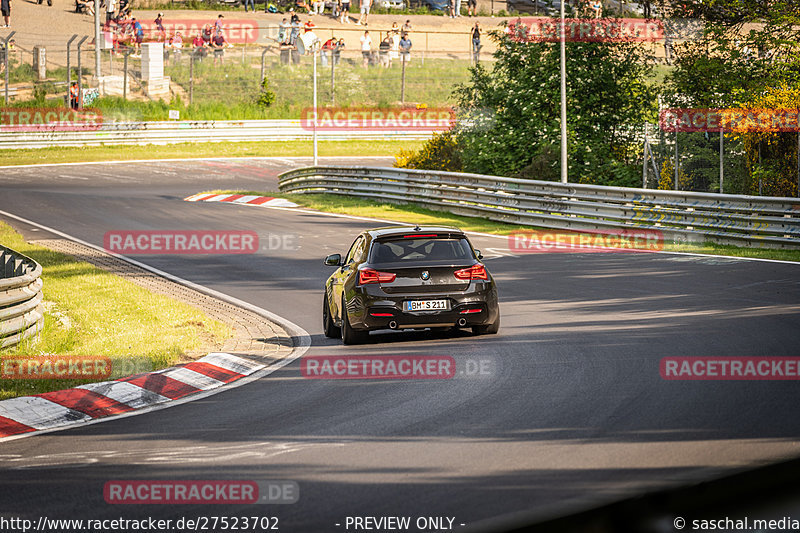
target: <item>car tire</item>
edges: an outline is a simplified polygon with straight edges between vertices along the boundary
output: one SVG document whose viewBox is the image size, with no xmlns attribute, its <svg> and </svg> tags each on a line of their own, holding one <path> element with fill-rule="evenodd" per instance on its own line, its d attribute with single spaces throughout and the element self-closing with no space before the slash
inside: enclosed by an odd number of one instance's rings
<svg viewBox="0 0 800 533">
<path fill-rule="evenodd" d="M 322 313 L 323 329 L 324 335 L 328 338 L 341 338 L 341 329 L 335 325 L 331 316 L 328 302 L 327 291 L 323 299 L 323 308 Z"/>
<path fill-rule="evenodd" d="M 500 318 L 499 313 L 497 319 L 492 323 L 487 325 L 473 326 L 472 329 L 474 335 L 493 334 L 497 334 L 499 330 L 500 324 Z"/>
<path fill-rule="evenodd" d="M 344 299 L 342 301 L 341 313 L 342 317 L 341 334 L 343 344 L 348 345 L 359 344 L 365 341 L 368 334 L 368 331 L 358 331 L 353 329 L 350 324 L 346 306 Z"/>
</svg>

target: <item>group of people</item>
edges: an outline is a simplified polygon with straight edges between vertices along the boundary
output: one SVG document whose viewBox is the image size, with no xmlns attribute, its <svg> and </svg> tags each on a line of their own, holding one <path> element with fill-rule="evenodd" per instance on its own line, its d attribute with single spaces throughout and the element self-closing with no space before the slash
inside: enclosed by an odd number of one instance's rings
<svg viewBox="0 0 800 533">
<path fill-rule="evenodd" d="M 412 44 L 409 34 L 410 28 L 409 20 L 403 27 L 402 33 L 395 22 L 391 29 L 378 45 L 378 62 L 382 67 L 387 68 L 391 66 L 392 60 L 399 59 L 406 63 L 410 61 L 410 56 Z M 362 56 L 362 65 L 365 67 L 375 63 L 373 50 L 372 49 L 373 42 L 368 30 L 366 30 L 360 39 Z"/>
<path fill-rule="evenodd" d="M 141 45 L 145 36 L 145 32 L 141 22 L 124 11 L 121 15 L 108 18 L 103 29 L 108 43 L 114 52 L 119 52 L 125 49 L 133 49 L 135 58 L 140 55 Z M 224 24 L 224 15 L 220 14 L 214 23 L 205 24 L 202 30 L 196 31 L 190 42 L 193 58 L 201 61 L 212 50 L 215 64 L 224 62 L 224 52 L 225 48 L 232 46 L 225 37 Z M 163 13 L 159 13 L 153 22 L 155 42 L 164 42 L 164 57 L 167 62 L 172 57 L 176 62 L 180 62 L 186 42 L 181 31 L 174 31 L 170 36 L 164 25 Z M 106 0 L 110 5 L 116 0 Z"/>
<path fill-rule="evenodd" d="M 461 17 L 462 0 L 449 0 L 448 5 L 448 11 L 447 15 L 451 18 Z M 477 16 L 477 0 L 467 0 L 467 16 Z"/>
</svg>

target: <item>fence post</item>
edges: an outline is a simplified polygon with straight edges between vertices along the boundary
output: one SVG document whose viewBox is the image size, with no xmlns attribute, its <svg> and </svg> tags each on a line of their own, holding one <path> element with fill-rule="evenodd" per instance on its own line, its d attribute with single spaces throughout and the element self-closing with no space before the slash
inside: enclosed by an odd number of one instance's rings
<svg viewBox="0 0 800 533">
<path fill-rule="evenodd" d="M 78 73 L 78 80 L 77 78 L 78 86 L 78 109 L 83 109 L 82 86 L 82 75 L 81 52 L 81 48 L 83 44 L 88 38 L 88 36 L 84 36 L 77 44 L 77 51 Z"/>
<path fill-rule="evenodd" d="M 331 105 L 334 106 L 335 104 L 335 72 L 336 60 L 335 51 L 332 50 L 331 53 Z"/>
<path fill-rule="evenodd" d="M 402 71 L 401 78 L 401 103 L 404 103 L 405 99 L 405 94 L 406 72 L 406 59 L 405 55 L 401 54 Z"/>
<path fill-rule="evenodd" d="M 8 106 L 9 102 L 9 57 L 10 53 L 9 48 L 9 42 L 11 38 L 17 31 L 11 31 L 6 37 L 4 43 L 4 58 L 5 80 L 4 78 L 5 86 L 5 105 Z"/>
<path fill-rule="evenodd" d="M 642 188 L 645 189 L 647 188 L 647 182 L 648 174 L 647 167 L 648 163 L 649 145 L 646 128 L 645 125 L 644 144 L 643 157 L 643 161 Z"/>
<path fill-rule="evenodd" d="M 126 49 L 123 53 L 123 99 L 127 101 L 128 70 L 128 58 L 130 54 L 129 50 Z"/>
<path fill-rule="evenodd" d="M 724 131 L 722 125 L 720 128 L 719 150 L 720 154 L 720 170 L 719 189 L 719 193 L 723 195 L 724 171 Z"/>
<path fill-rule="evenodd" d="M 675 166 L 674 173 L 674 190 L 677 191 L 679 190 L 679 160 L 678 137 L 678 128 L 676 123 L 675 138 L 675 157 L 674 168 Z"/>
<path fill-rule="evenodd" d="M 71 85 L 71 75 L 70 54 L 70 50 L 71 44 L 78 36 L 77 34 L 73 34 L 73 36 L 68 40 L 67 45 L 67 101 L 69 104 L 69 93 Z"/>
<path fill-rule="evenodd" d="M 190 66 L 189 89 L 189 102 L 191 106 L 193 103 L 193 98 L 194 76 L 194 64 L 195 62 L 193 56 L 190 60 Z M 263 77 L 262 82 L 263 84 Z"/>
<path fill-rule="evenodd" d="M 262 51 L 261 58 L 261 71 L 260 82 L 262 85 L 265 78 L 265 55 L 268 51 L 268 47 L 264 47 L 264 50 Z"/>
</svg>

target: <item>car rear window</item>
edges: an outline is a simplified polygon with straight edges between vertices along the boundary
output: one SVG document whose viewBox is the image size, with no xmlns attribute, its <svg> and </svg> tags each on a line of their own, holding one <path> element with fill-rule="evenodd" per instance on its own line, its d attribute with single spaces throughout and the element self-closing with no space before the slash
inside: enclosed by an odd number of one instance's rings
<svg viewBox="0 0 800 533">
<path fill-rule="evenodd" d="M 378 264 L 412 262 L 423 260 L 438 261 L 468 261 L 474 259 L 473 253 L 467 240 L 463 238 L 459 239 L 443 238 L 405 238 L 377 241 L 373 243 L 369 263 Z"/>
</svg>

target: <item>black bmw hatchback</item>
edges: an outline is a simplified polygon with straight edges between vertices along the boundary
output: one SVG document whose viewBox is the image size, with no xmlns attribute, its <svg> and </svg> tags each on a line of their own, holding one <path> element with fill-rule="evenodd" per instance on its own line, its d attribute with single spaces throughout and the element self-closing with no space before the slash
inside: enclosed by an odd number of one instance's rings
<svg viewBox="0 0 800 533">
<path fill-rule="evenodd" d="M 491 334 L 499 332 L 500 319 L 497 291 L 493 278 L 481 261 L 482 255 L 474 249 L 464 233 L 457 228 L 440 226 L 395 226 L 372 229 L 358 235 L 344 259 L 339 253 L 328 256 L 324 264 L 338 268 L 326 281 L 322 313 L 324 332 L 330 338 L 341 337 L 345 345 L 364 341 L 370 330 L 389 329 L 459 328 L 471 327 L 474 334 Z"/>
</svg>

